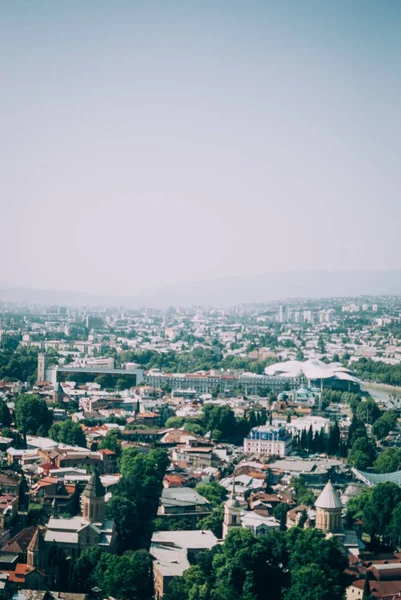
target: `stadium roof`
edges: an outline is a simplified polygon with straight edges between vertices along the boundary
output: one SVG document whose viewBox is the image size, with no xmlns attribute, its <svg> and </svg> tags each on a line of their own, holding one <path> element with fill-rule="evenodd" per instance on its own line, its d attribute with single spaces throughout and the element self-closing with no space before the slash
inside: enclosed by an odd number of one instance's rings
<svg viewBox="0 0 401 600">
<path fill-rule="evenodd" d="M 329 379 L 333 378 L 350 381 L 355 383 L 359 383 L 359 381 L 350 370 L 339 363 L 331 363 L 327 364 L 317 359 L 304 361 L 293 360 L 276 363 L 265 368 L 265 375 L 276 375 L 284 377 L 296 377 L 305 376 L 308 380 L 323 379 Z"/>
</svg>

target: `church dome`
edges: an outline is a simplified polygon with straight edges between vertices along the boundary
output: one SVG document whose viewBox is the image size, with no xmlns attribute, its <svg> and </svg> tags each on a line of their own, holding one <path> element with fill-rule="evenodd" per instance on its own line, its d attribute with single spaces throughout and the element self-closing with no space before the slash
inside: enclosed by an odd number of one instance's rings
<svg viewBox="0 0 401 600">
<path fill-rule="evenodd" d="M 315 503 L 315 507 L 317 508 L 330 510 L 331 509 L 342 509 L 342 503 L 338 494 L 334 488 L 332 484 L 331 480 L 329 480 L 318 498 Z"/>
</svg>

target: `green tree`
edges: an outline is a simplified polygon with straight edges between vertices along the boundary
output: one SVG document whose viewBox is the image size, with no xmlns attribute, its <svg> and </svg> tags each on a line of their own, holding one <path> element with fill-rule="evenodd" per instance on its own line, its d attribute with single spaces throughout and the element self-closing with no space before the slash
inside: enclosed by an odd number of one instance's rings
<svg viewBox="0 0 401 600">
<path fill-rule="evenodd" d="M 99 562 L 94 572 L 94 579 L 99 582 L 101 588 L 105 595 L 109 596 L 113 595 L 122 600 L 151 600 L 153 593 L 152 562 L 152 558 L 146 550 L 139 550 L 127 555 L 119 556 L 103 553 Z"/>
<path fill-rule="evenodd" d="M 397 414 L 393 411 L 387 411 L 372 425 L 372 432 L 378 440 L 384 439 L 395 426 L 397 421 Z"/>
<path fill-rule="evenodd" d="M 8 407 L 6 402 L 2 400 L 0 400 L 0 413 L 1 425 L 4 427 L 8 427 L 12 424 L 12 419 L 9 408 Z"/>
<path fill-rule="evenodd" d="M 380 409 L 377 404 L 374 400 L 369 398 L 359 404 L 356 413 L 357 418 L 361 421 L 365 423 L 372 424 L 380 418 L 381 414 Z"/>
<path fill-rule="evenodd" d="M 372 465 L 375 458 L 376 453 L 376 449 L 375 445 L 373 441 L 366 437 L 361 437 L 356 439 L 348 455 L 348 461 L 350 465 L 356 468 L 361 470 L 365 470 Z"/>
<path fill-rule="evenodd" d="M 86 448 L 86 440 L 85 435 L 79 423 L 76 423 L 69 419 L 59 423 L 54 423 L 50 428 L 48 435 L 50 438 L 57 442 L 69 445 L 74 445 Z"/>
<path fill-rule="evenodd" d="M 97 376 L 95 379 L 95 383 L 99 384 L 103 389 L 112 388 L 116 387 L 115 386 L 115 381 L 112 375 L 108 373 Z"/>
<path fill-rule="evenodd" d="M 316 600 L 342 600 L 348 580 L 344 573 L 347 563 L 334 539 L 326 540 L 323 532 L 311 529 L 305 530 L 294 528 L 287 532 L 275 531 L 256 539 L 249 530 L 238 528 L 230 532 L 222 545 L 218 545 L 210 551 L 202 552 L 197 556 L 196 564 L 186 571 L 183 576 L 172 581 L 167 595 L 166 600 L 280 600 L 298 600 L 299 596 Z"/>
<path fill-rule="evenodd" d="M 311 491 L 307 489 L 302 479 L 302 478 L 295 477 L 291 479 L 291 484 L 294 489 L 297 505 L 304 504 L 308 506 L 313 506 L 315 501 L 315 495 Z"/>
<path fill-rule="evenodd" d="M 385 482 L 378 484 L 362 497 L 360 501 L 362 505 L 362 517 L 366 531 L 371 535 L 373 539 L 379 537 L 383 543 L 387 543 L 391 537 L 392 533 L 391 525 L 394 511 L 401 501 L 401 487 L 391 482 Z"/>
<path fill-rule="evenodd" d="M 122 455 L 122 450 L 121 441 L 122 435 L 120 428 L 114 428 L 109 431 L 104 438 L 99 444 L 99 449 L 107 449 L 114 452 L 118 458 Z"/>
<path fill-rule="evenodd" d="M 113 488 L 113 495 L 106 506 L 107 517 L 115 521 L 120 551 L 148 548 L 153 530 L 153 523 L 156 516 L 163 485 L 163 481 L 169 462 L 167 453 L 161 450 L 152 450 L 146 454 L 139 453 L 135 448 L 130 448 L 123 451 L 120 462 L 121 478 L 117 485 Z"/>
<path fill-rule="evenodd" d="M 45 507 L 41 504 L 30 503 L 27 515 L 27 526 L 42 524 L 46 517 Z"/>
<path fill-rule="evenodd" d="M 168 428 L 173 428 L 177 429 L 182 427 L 183 426 L 185 422 L 185 418 L 183 417 L 170 417 L 166 422 L 165 426 Z"/>
<path fill-rule="evenodd" d="M 354 416 L 351 422 L 348 435 L 348 448 L 352 448 L 354 443 L 358 438 L 362 437 L 366 438 L 367 434 L 366 427 L 363 422 Z"/>
<path fill-rule="evenodd" d="M 16 426 L 23 434 L 38 435 L 47 435 L 50 426 L 52 422 L 52 414 L 49 410 L 45 401 L 40 396 L 23 393 L 16 398 L 15 409 Z"/>
<path fill-rule="evenodd" d="M 101 588 L 104 595 L 111 596 L 112 594 L 122 600 L 151 600 L 153 594 L 152 577 L 152 560 L 148 552 L 143 549 L 120 556 L 107 553 L 95 546 L 83 550 L 76 560 L 73 566 L 71 580 L 71 587 L 75 592 L 88 593 L 95 585 Z"/>
<path fill-rule="evenodd" d="M 280 530 L 285 532 L 286 528 L 286 519 L 287 513 L 289 509 L 289 505 L 284 503 L 280 503 L 275 506 L 273 510 L 273 515 L 280 523 Z"/>
<path fill-rule="evenodd" d="M 193 434 L 203 436 L 205 432 L 203 427 L 200 424 L 193 421 L 187 421 L 184 425 L 184 430 Z"/>
<path fill-rule="evenodd" d="M 401 466 L 401 448 L 392 447 L 387 449 L 383 452 L 379 454 L 374 464 L 374 468 L 377 473 L 389 473 L 394 472 L 399 470 Z"/>
<path fill-rule="evenodd" d="M 222 504 L 215 507 L 211 513 L 207 516 L 199 520 L 197 524 L 197 528 L 205 531 L 209 530 L 213 532 L 218 539 L 222 539 L 222 530 L 224 515 L 224 505 Z"/>
<path fill-rule="evenodd" d="M 340 429 L 337 420 L 336 420 L 333 427 L 331 429 L 329 434 L 328 447 L 328 455 L 338 455 L 340 447 Z"/>
<path fill-rule="evenodd" d="M 214 481 L 209 483 L 199 484 L 196 487 L 196 491 L 202 496 L 208 500 L 214 507 L 218 506 L 224 502 L 227 498 L 227 490 L 217 482 Z"/>
</svg>

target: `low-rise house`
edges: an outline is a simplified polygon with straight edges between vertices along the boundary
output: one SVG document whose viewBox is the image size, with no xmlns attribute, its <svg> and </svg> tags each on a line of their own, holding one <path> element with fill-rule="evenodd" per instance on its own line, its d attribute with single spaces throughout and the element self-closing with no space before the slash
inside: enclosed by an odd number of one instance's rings
<svg viewBox="0 0 401 600">
<path fill-rule="evenodd" d="M 18 588 L 22 589 L 26 588 L 35 589 L 45 589 L 45 575 L 37 569 L 25 563 L 20 563 L 16 565 L 15 570 L 2 570 L 0 573 L 7 575 L 9 583 L 17 584 Z"/>
<path fill-rule="evenodd" d="M 27 553 L 28 547 L 34 536 L 37 529 L 34 525 L 23 529 L 12 538 L 6 542 L 6 544 L 1 548 L 0 553 L 1 555 L 8 554 L 18 554 L 18 562 L 23 563 L 27 563 Z"/>
<path fill-rule="evenodd" d="M 256 537 L 260 535 L 264 535 L 273 530 L 278 530 L 280 527 L 280 522 L 275 518 L 271 516 L 264 516 L 252 511 L 246 511 L 241 514 L 241 523 L 242 527 L 251 530 Z"/>
<path fill-rule="evenodd" d="M 352 565 L 352 571 L 358 578 L 346 589 L 346 600 L 361 600 L 364 594 L 365 576 L 366 571 L 370 573 L 369 582 L 369 596 L 375 598 L 383 600 L 390 600 L 401 598 L 401 563 L 399 553 L 385 559 L 374 559 L 354 561 Z"/>
<path fill-rule="evenodd" d="M 2 494 L 0 497 L 0 529 L 4 530 L 9 527 L 14 521 L 16 517 L 18 512 L 19 502 L 19 497 L 12 494 Z"/>
<path fill-rule="evenodd" d="M 160 504 L 158 512 L 158 516 L 166 519 L 171 518 L 175 519 L 180 518 L 190 519 L 195 527 L 198 520 L 210 514 L 212 507 L 209 502 L 194 489 L 186 487 L 178 488 L 164 488 L 161 495 Z"/>
<path fill-rule="evenodd" d="M 19 474 L 2 472 L 0 474 L 0 492 L 4 494 L 10 494 L 15 496 L 19 496 L 19 491 L 22 478 Z"/>
<path fill-rule="evenodd" d="M 13 600 L 88 600 L 88 595 L 86 594 L 75 593 L 55 591 L 43 591 L 32 589 L 28 589 L 24 588 L 23 591 L 19 592 L 17 597 Z"/>
<path fill-rule="evenodd" d="M 55 477 L 45 477 L 37 482 L 32 489 L 30 493 L 33 501 L 44 506 L 49 512 L 53 509 L 60 513 L 68 512 L 72 514 L 75 512 L 77 501 L 77 495 L 76 486 L 72 484 L 67 484 Z"/>
<path fill-rule="evenodd" d="M 302 504 L 291 509 L 287 512 L 286 518 L 286 522 L 287 530 L 298 525 L 302 517 L 306 512 L 307 518 L 303 527 L 305 528 L 314 526 L 315 520 L 315 511 L 308 506 L 303 504 Z"/>
<path fill-rule="evenodd" d="M 213 446 L 202 446 L 187 444 L 185 445 L 175 447 L 172 453 L 172 459 L 175 461 L 183 461 L 187 462 L 191 465 L 198 467 L 208 467 L 220 461 L 216 458 L 214 461 Z"/>
</svg>

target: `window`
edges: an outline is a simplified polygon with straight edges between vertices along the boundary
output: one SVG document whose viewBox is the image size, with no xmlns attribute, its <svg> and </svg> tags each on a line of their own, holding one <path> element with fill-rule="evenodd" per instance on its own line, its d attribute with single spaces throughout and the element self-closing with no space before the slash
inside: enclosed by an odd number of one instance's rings
<svg viewBox="0 0 401 600">
<path fill-rule="evenodd" d="M 232 523 L 237 523 L 237 517 L 238 516 L 234 515 L 232 517 Z"/>
</svg>

